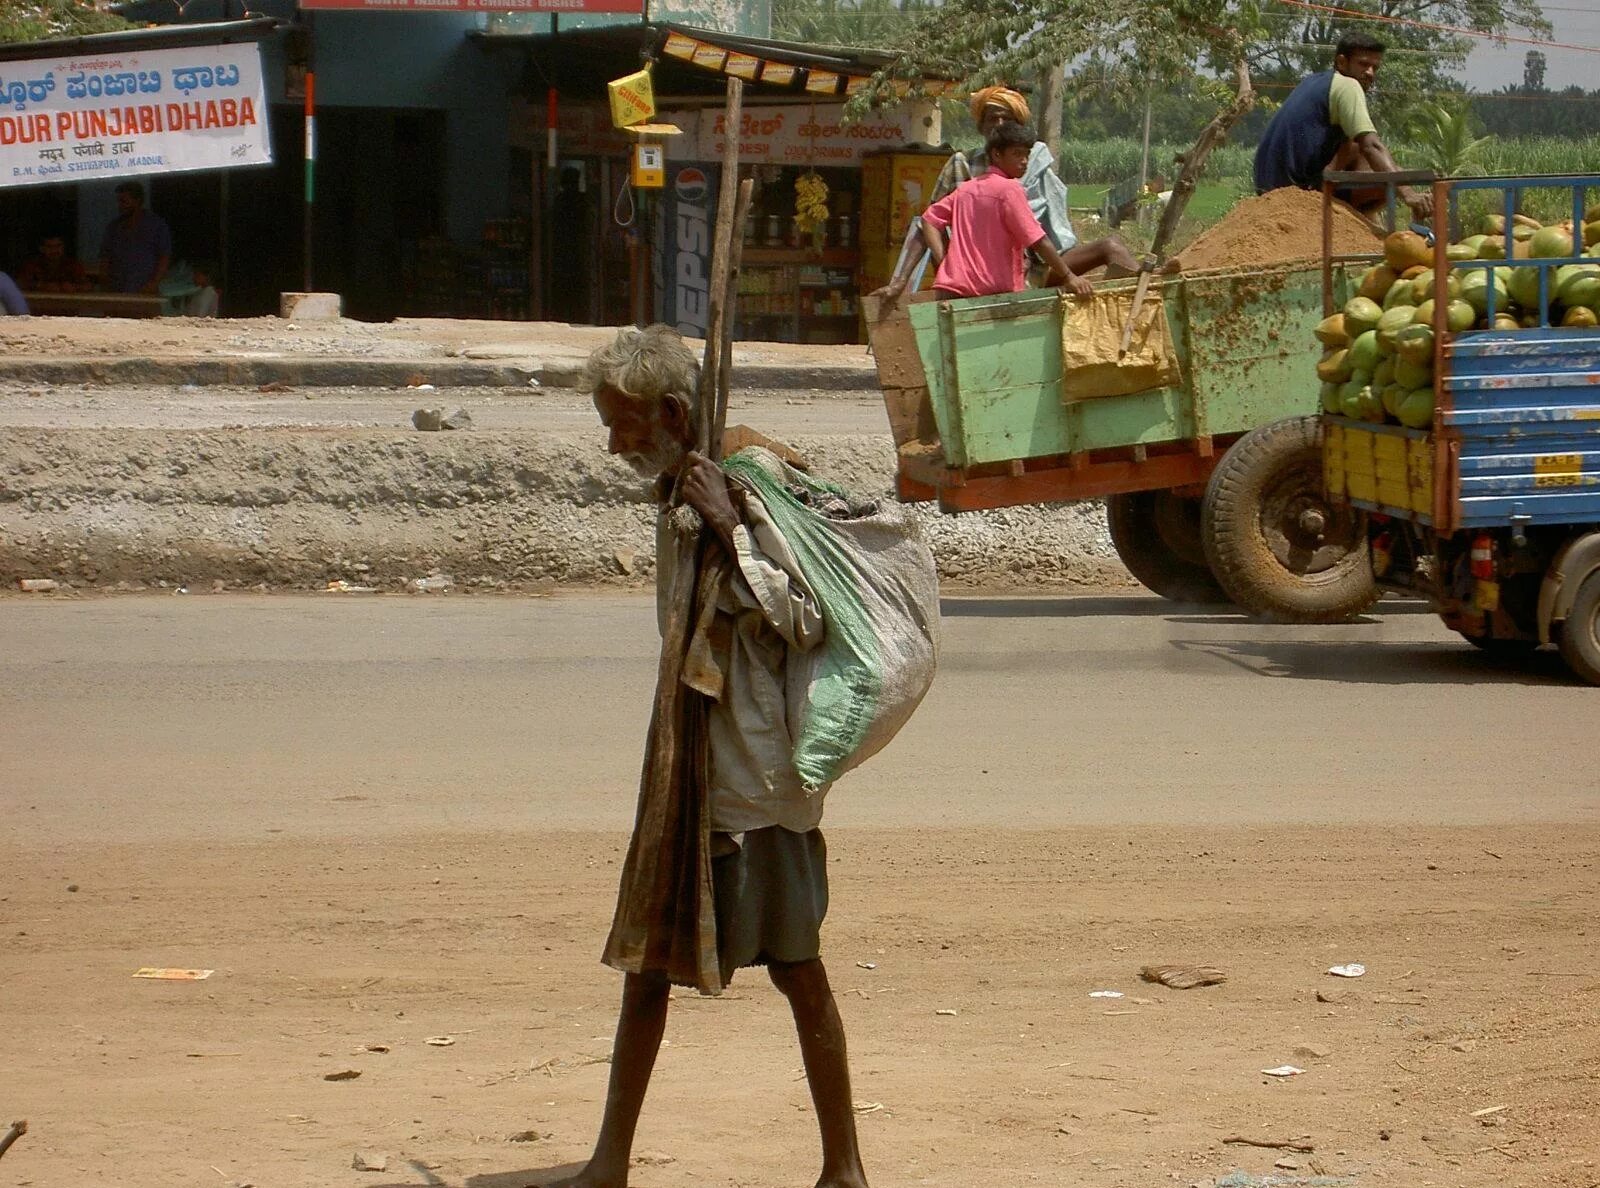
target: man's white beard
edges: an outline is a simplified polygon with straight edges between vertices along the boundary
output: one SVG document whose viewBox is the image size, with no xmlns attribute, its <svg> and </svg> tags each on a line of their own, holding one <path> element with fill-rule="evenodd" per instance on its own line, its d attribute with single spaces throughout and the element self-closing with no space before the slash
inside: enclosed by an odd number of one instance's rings
<svg viewBox="0 0 1600 1188">
<path fill-rule="evenodd" d="M 632 453 L 619 456 L 640 477 L 652 481 L 664 474 L 677 468 L 681 462 L 686 451 L 685 447 L 664 430 L 657 428 L 652 450 L 648 453 Z"/>
</svg>

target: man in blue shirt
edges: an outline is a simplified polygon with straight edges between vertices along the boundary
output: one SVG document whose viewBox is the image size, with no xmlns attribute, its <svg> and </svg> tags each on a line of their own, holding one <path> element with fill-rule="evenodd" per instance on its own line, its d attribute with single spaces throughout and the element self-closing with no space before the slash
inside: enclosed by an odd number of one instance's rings
<svg viewBox="0 0 1600 1188">
<path fill-rule="evenodd" d="M 1366 93 L 1373 84 L 1385 50 L 1384 44 L 1364 33 L 1345 36 L 1336 47 L 1334 69 L 1313 75 L 1298 85 L 1272 119 L 1257 148 L 1253 175 L 1257 194 L 1287 187 L 1320 190 L 1323 171 L 1396 172 L 1400 169 L 1379 136 L 1367 108 Z M 1340 196 L 1359 208 L 1371 208 L 1387 201 L 1385 188 L 1380 186 L 1341 190 Z M 1398 196 L 1420 220 L 1432 214 L 1432 194 L 1399 186 Z"/>
<path fill-rule="evenodd" d="M 29 315 L 29 308 L 23 294 L 9 275 L 0 271 L 0 310 L 9 315 L 20 316 Z"/>
<path fill-rule="evenodd" d="M 165 220 L 145 209 L 145 197 L 142 184 L 130 181 L 117 185 L 115 193 L 120 216 L 108 225 L 104 234 L 100 254 L 101 285 L 110 292 L 156 294 L 170 264 L 172 251 L 171 232 Z"/>
</svg>

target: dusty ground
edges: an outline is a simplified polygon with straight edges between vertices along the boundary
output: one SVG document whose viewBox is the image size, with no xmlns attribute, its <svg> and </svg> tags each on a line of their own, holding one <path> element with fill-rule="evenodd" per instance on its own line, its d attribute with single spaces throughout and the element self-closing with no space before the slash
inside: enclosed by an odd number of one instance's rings
<svg viewBox="0 0 1600 1188">
<path fill-rule="evenodd" d="M 1495 664 L 1403 604 L 1351 628 L 1268 628 L 1137 598 L 952 600 L 940 683 L 896 745 L 834 791 L 829 810 L 833 902 L 824 942 L 851 1038 L 865 1154 L 876 1185 L 994 1182 L 1131 1188 L 1190 1183 L 1591 1188 L 1600 1181 L 1600 969 L 1595 965 L 1600 823 L 1591 746 L 1597 691 L 1573 686 L 1554 660 Z M 144 598 L 0 602 L 0 716 L 8 757 L 0 787 L 1 1016 L 7 1032 L 0 1118 L 29 1117 L 34 1129 L 0 1163 L 0 1185 L 523 1186 L 584 1156 L 602 1100 L 618 980 L 596 963 L 623 847 L 651 664 L 648 602 L 634 596 L 537 599 Z M 636 1185 L 806 1185 L 816 1173 L 813 1123 L 782 1003 L 760 977 L 741 977 L 722 1000 L 680 999 L 640 1137 Z M 1228 983 L 1181 993 L 1137 981 L 1146 962 L 1219 964 Z M 142 965 L 214 968 L 203 983 L 133 980 Z M 1230 1136 L 1306 1143 L 1309 1154 L 1223 1145 Z M 357 1150 L 387 1157 L 384 1173 L 354 1170 Z M 1323 972 L 1346 961 L 1368 966 L 1353 982 Z M 1287 1063 L 1306 1071 L 1281 1082 L 1260 1072 Z"/>
<path fill-rule="evenodd" d="M 825 941 L 851 1039 L 865 1154 L 876 1184 L 1188 1185 L 1238 1170 L 1270 1174 L 1283 1153 L 1222 1145 L 1229 1136 L 1307 1142 L 1293 1175 L 1350 1184 L 1589 1187 L 1598 1181 L 1600 980 L 1593 963 L 1600 837 L 1591 830 L 1503 827 L 1492 829 L 838 831 L 832 838 L 834 905 Z M 9 1033 L 4 1110 L 30 1116 L 35 1129 L 4 1162 L 0 1183 L 523 1186 L 583 1158 L 598 1120 L 618 982 L 594 960 L 610 911 L 623 835 L 537 832 L 135 847 L 100 844 L 43 853 L 6 844 L 7 973 L 0 994 Z M 816 1174 L 814 1125 L 783 1004 L 761 977 L 747 976 L 721 1000 L 679 999 L 639 1140 L 638 1185 L 804 1185 Z M 1232 973 L 1225 986 L 1180 992 L 1138 982 L 1144 962 L 1214 962 Z M 205 983 L 136 982 L 134 968 L 164 964 L 215 968 Z M 357 1150 L 387 1155 L 385 1175 L 352 1170 Z M 1371 972 L 1346 983 L 1321 971 L 1357 959 Z M 1259 1073 L 1287 1063 L 1307 1071 L 1284 1082 Z"/>
</svg>

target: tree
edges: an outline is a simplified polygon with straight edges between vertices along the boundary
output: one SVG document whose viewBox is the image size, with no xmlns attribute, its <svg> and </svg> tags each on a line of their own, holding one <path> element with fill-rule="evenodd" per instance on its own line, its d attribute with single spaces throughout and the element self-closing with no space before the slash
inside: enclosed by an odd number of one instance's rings
<svg viewBox="0 0 1600 1188">
<path fill-rule="evenodd" d="M 1525 56 L 1523 89 L 1530 94 L 1545 92 L 1546 56 L 1538 50 L 1529 50 Z"/>
<path fill-rule="evenodd" d="M 122 30 L 135 27 L 127 21 L 86 0 L 0 0 L 0 43 L 25 42 L 55 37 L 67 37 Z"/>
<path fill-rule="evenodd" d="M 1493 34 L 1522 30 L 1543 35 L 1550 31 L 1534 0 L 1341 0 L 1341 6 L 1371 14 L 1372 21 L 1343 17 L 1333 22 L 1319 10 L 1247 0 L 1006 0 L 948 0 L 881 44 L 899 53 L 895 64 L 880 75 L 877 86 L 857 102 L 887 101 L 896 93 L 895 81 L 908 84 L 926 71 L 955 71 L 972 83 L 1033 76 L 1054 63 L 1069 62 L 1068 94 L 1141 104 L 1149 79 L 1162 88 L 1191 83 L 1212 111 L 1232 97 L 1235 63 L 1244 61 L 1253 78 L 1281 98 L 1282 88 L 1332 64 L 1334 46 L 1344 32 L 1356 29 L 1378 33 L 1392 48 L 1379 79 L 1378 94 L 1412 95 L 1455 89 L 1449 71 L 1462 65 L 1473 39 L 1450 32 L 1391 23 L 1396 18 Z"/>
<path fill-rule="evenodd" d="M 1416 105 L 1407 122 L 1408 144 L 1407 162 L 1410 167 L 1429 170 L 1440 176 L 1465 176 L 1480 175 L 1484 172 L 1481 163 L 1483 150 L 1490 142 L 1490 137 L 1474 138 L 1471 109 L 1463 103 L 1453 107 L 1441 102 L 1426 102 Z"/>
<path fill-rule="evenodd" d="M 933 6 L 933 0 L 774 0 L 772 7 L 772 36 L 779 39 L 822 45 L 853 47 L 878 46 L 895 39 L 910 22 Z"/>
</svg>

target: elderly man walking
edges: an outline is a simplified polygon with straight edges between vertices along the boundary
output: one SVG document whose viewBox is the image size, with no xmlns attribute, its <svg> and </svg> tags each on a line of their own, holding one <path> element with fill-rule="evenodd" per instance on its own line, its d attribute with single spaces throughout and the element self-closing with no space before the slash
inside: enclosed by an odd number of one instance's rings
<svg viewBox="0 0 1600 1188">
<path fill-rule="evenodd" d="M 672 983 L 716 993 L 742 968 L 761 964 L 790 1003 L 820 1131 L 823 1188 L 866 1188 L 853 1111 L 845 1033 L 820 953 L 820 930 L 828 904 L 827 853 L 819 826 L 826 786 L 798 771 L 794 754 L 808 695 L 795 665 L 827 637 L 824 608 L 781 524 L 794 508 L 773 512 L 751 483 L 729 479 L 754 454 L 772 474 L 799 477 L 767 450 L 744 451 L 725 469 L 695 450 L 698 366 L 676 331 L 661 325 L 622 331 L 588 360 L 584 384 L 608 433 L 608 450 L 654 484 L 659 503 L 657 588 L 663 652 L 635 829 L 603 960 L 625 973 L 607 1100 L 596 1146 L 584 1170 L 562 1183 L 579 1188 L 623 1188 L 635 1130 L 665 1026 Z"/>
</svg>

